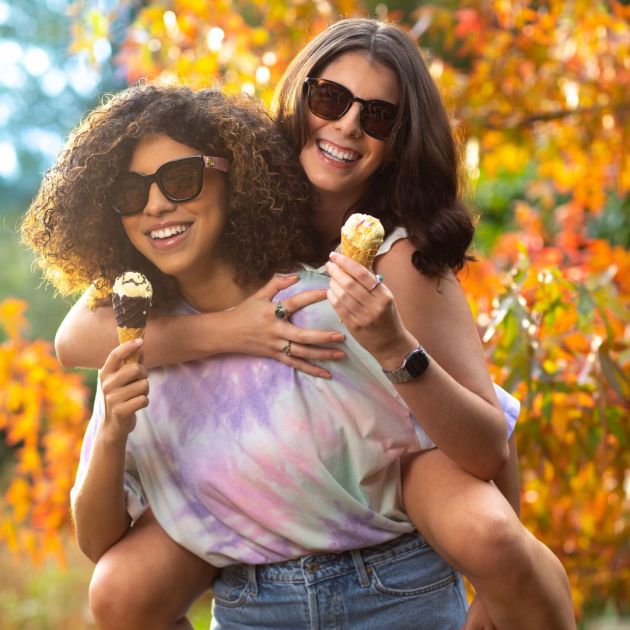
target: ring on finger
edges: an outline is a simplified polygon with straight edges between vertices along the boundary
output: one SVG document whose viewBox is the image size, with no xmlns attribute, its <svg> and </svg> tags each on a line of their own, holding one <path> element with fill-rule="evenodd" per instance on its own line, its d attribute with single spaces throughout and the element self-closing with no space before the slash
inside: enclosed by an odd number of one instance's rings
<svg viewBox="0 0 630 630">
<path fill-rule="evenodd" d="M 376 274 L 375 277 L 375 281 L 373 285 L 367 290 L 371 292 L 379 286 L 383 281 L 383 276 L 380 274 Z"/>
<path fill-rule="evenodd" d="M 292 342 L 288 340 L 286 344 L 281 348 L 281 350 L 284 355 L 289 357 L 292 356 L 291 349 Z"/>
<path fill-rule="evenodd" d="M 279 302 L 276 304 L 275 311 L 275 317 L 280 320 L 284 320 L 288 319 L 290 314 L 286 308 L 282 303 L 283 302 Z"/>
</svg>

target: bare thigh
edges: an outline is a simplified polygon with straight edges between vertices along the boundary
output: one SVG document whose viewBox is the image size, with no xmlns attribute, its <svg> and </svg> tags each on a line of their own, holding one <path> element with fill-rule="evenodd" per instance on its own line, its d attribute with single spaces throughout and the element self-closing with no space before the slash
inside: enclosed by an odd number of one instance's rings
<svg viewBox="0 0 630 630">
<path fill-rule="evenodd" d="M 155 611 L 161 618 L 178 619 L 184 616 L 192 603 L 212 585 L 217 569 L 172 540 L 155 519 L 151 511 L 147 510 L 125 536 L 102 556 L 95 567 L 91 588 L 91 597 L 116 599 L 123 609 L 139 611 Z"/>
<path fill-rule="evenodd" d="M 496 547 L 501 538 L 512 541 L 521 539 L 527 535 L 511 505 L 493 483 L 481 480 L 466 472 L 440 451 L 436 449 L 419 454 L 406 460 L 403 469 L 403 496 L 406 513 L 424 537 L 450 565 L 466 574 L 476 573 L 489 550 Z"/>
</svg>

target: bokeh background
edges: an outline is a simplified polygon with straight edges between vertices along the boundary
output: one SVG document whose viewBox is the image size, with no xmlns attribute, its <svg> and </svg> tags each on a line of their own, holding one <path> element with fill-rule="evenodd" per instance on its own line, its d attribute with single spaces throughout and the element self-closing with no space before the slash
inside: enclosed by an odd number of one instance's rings
<svg viewBox="0 0 630 630">
<path fill-rule="evenodd" d="M 257 95 L 268 102 L 287 63 L 307 40 L 340 16 L 370 15 L 399 22 L 422 49 L 451 114 L 465 157 L 469 202 L 481 215 L 474 248 L 478 260 L 461 273 L 495 379 L 522 400 L 524 408 L 517 430 L 523 485 L 523 522 L 561 558 L 570 576 L 575 606 L 582 628 L 627 628 L 630 611 L 630 250 L 630 8 L 627 2 L 567 0 L 534 3 L 482 0 L 430 4 L 416 1 L 326 0 L 121 0 L 0 0 L 0 497 L 0 628 L 92 628 L 85 600 L 90 567 L 73 546 L 67 503 L 96 377 L 93 372 L 61 370 L 55 360 L 51 341 L 69 303 L 43 285 L 29 253 L 19 245 L 18 227 L 21 216 L 72 127 L 105 95 L 145 77 L 182 80 Z M 207 627 L 209 610 L 207 597 L 194 608 L 195 627 Z"/>
</svg>

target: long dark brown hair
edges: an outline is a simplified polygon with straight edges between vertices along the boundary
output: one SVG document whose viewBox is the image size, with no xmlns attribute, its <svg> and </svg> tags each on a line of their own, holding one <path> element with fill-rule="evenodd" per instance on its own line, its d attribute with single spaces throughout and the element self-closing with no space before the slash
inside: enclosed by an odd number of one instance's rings
<svg viewBox="0 0 630 630">
<path fill-rule="evenodd" d="M 459 154 L 448 117 L 440 95 L 417 46 L 404 31 L 390 24 L 368 19 L 348 19 L 337 22 L 315 37 L 293 60 L 278 85 L 272 107 L 276 120 L 298 154 L 309 139 L 303 85 L 307 77 L 318 77 L 333 60 L 346 53 L 361 52 L 371 61 L 381 64 L 393 71 L 400 87 L 399 112 L 393 132 L 388 141 L 388 156 L 383 167 L 375 174 L 368 194 L 351 211 L 357 209 L 379 217 L 388 232 L 397 225 L 406 228 L 416 249 L 412 257 L 414 266 L 427 275 L 439 275 L 448 269 L 458 270 L 463 266 L 474 231 L 474 220 L 461 199 Z"/>
<path fill-rule="evenodd" d="M 45 177 L 22 223 L 22 240 L 36 252 L 36 260 L 47 278 L 63 295 L 82 290 L 95 283 L 100 293 L 106 293 L 116 276 L 129 268 L 143 272 L 153 284 L 155 306 L 166 303 L 178 294 L 174 278 L 162 273 L 133 247 L 110 203 L 110 192 L 119 174 L 127 169 L 136 146 L 143 137 L 163 134 L 204 154 L 225 157 L 231 164 L 227 177 L 227 200 L 226 223 L 219 245 L 219 255 L 234 271 L 235 281 L 244 286 L 270 277 L 274 272 L 290 270 L 296 262 L 314 260 L 314 242 L 308 226 L 312 212 L 312 192 L 284 137 L 261 105 L 245 97 L 227 96 L 216 90 L 195 91 L 181 86 L 170 87 L 147 84 L 132 87 L 116 94 L 91 113 L 71 135 L 67 145 Z"/>
</svg>

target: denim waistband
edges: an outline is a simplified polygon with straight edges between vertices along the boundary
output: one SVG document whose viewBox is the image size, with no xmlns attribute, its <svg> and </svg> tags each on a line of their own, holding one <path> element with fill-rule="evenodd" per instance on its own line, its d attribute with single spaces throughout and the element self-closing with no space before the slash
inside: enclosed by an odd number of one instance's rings
<svg viewBox="0 0 630 630">
<path fill-rule="evenodd" d="M 235 564 L 222 568 L 224 573 L 245 577 L 255 584 L 261 581 L 292 583 L 313 583 L 336 576 L 357 571 L 362 583 L 368 583 L 367 574 L 369 567 L 377 565 L 428 545 L 419 533 L 414 532 L 399 536 L 393 540 L 373 546 L 336 553 L 316 553 L 296 559 L 283 562 L 258 565 Z"/>
</svg>

